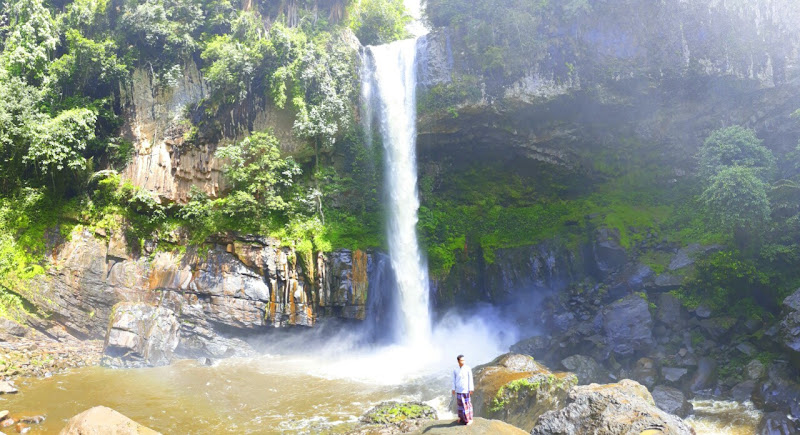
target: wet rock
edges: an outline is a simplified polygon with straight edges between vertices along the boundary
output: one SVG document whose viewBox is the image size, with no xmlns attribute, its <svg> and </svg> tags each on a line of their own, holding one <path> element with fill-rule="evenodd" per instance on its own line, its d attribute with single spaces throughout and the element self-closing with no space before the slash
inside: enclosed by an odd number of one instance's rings
<svg viewBox="0 0 800 435">
<path fill-rule="evenodd" d="M 5 420 L 9 415 L 9 411 L 7 410 L 3 410 L 1 411 L 0 412 L 0 421 Z"/>
<path fill-rule="evenodd" d="M 758 360 L 751 360 L 745 368 L 746 376 L 747 374 L 748 379 L 754 380 L 758 380 L 762 378 L 766 373 L 766 369 L 764 365 Z"/>
<path fill-rule="evenodd" d="M 800 288 L 791 295 L 784 299 L 782 304 L 783 314 L 780 324 L 780 340 L 782 344 L 793 356 L 796 367 L 800 368 Z"/>
<path fill-rule="evenodd" d="M 615 229 L 601 228 L 597 230 L 595 243 L 593 247 L 596 265 L 601 274 L 605 276 L 626 264 L 628 260 L 628 256 L 625 248 L 620 245 L 620 239 L 619 232 Z"/>
<path fill-rule="evenodd" d="M 20 434 L 25 434 L 31 431 L 31 428 L 27 425 L 23 423 L 17 423 L 15 427 L 16 432 Z"/>
<path fill-rule="evenodd" d="M 568 389 L 578 383 L 577 377 L 571 373 L 554 373 L 527 355 L 505 354 L 485 365 L 474 368 L 475 382 L 475 391 L 473 404 L 475 415 L 487 418 L 498 419 L 529 431 L 539 416 L 546 412 L 556 408 L 566 397 Z"/>
<path fill-rule="evenodd" d="M 695 392 L 712 387 L 717 378 L 717 365 L 716 361 L 708 357 L 703 357 L 698 360 L 697 369 L 690 382 L 690 391 Z"/>
<path fill-rule="evenodd" d="M 112 409 L 102 406 L 97 406 L 72 417 L 61 431 L 60 435 L 108 434 L 125 435 L 160 435 L 158 432 L 139 424 L 120 413 Z"/>
<path fill-rule="evenodd" d="M 541 357 L 541 355 L 549 350 L 550 344 L 550 339 L 545 336 L 534 336 L 521 341 L 511 346 L 510 351 L 514 353 L 533 356 L 534 357 Z"/>
<path fill-rule="evenodd" d="M 758 427 L 758 435 L 795 435 L 800 434 L 800 427 L 798 427 L 797 421 L 792 419 L 784 413 L 780 412 L 765 413 L 761 420 Z"/>
<path fill-rule="evenodd" d="M 437 420 L 437 414 L 435 409 L 428 405 L 420 402 L 402 402 L 391 401 L 384 402 L 374 407 L 362 416 L 361 421 L 365 423 L 374 424 L 396 424 L 408 420 Z"/>
<path fill-rule="evenodd" d="M 14 385 L 7 381 L 0 381 L 0 394 L 13 394 L 18 392 L 17 388 Z"/>
<path fill-rule="evenodd" d="M 684 278 L 678 275 L 667 273 L 662 273 L 656 277 L 653 283 L 654 286 L 657 291 L 664 292 L 677 289 L 683 284 Z"/>
<path fill-rule="evenodd" d="M 20 418 L 19 421 L 23 423 L 32 424 L 40 424 L 45 421 L 46 417 L 43 415 L 36 415 L 32 416 L 25 416 Z"/>
<path fill-rule="evenodd" d="M 630 355 L 637 351 L 643 351 L 653 346 L 652 327 L 652 320 L 647 301 L 637 294 L 632 294 L 611 304 L 603 309 L 603 327 L 608 345 L 613 352 L 622 356 Z"/>
<path fill-rule="evenodd" d="M 0 421 L 0 427 L 4 428 L 12 426 L 16 424 L 17 420 L 13 418 L 8 417 Z"/>
<path fill-rule="evenodd" d="M 642 264 L 633 264 L 628 266 L 619 273 L 614 276 L 613 281 L 608 287 L 607 293 L 605 297 L 606 301 L 614 301 L 628 294 L 641 291 L 646 285 L 652 281 L 654 274 L 652 270 L 649 266 Z"/>
<path fill-rule="evenodd" d="M 652 392 L 652 396 L 657 407 L 664 411 L 682 418 L 686 417 L 692 411 L 693 407 L 686 399 L 683 393 L 678 389 L 662 385 L 657 385 Z"/>
<path fill-rule="evenodd" d="M 597 361 L 590 357 L 582 355 L 573 355 L 562 360 L 561 363 L 564 368 L 577 376 L 579 385 L 583 385 L 593 383 L 604 383 L 610 380 L 609 374 Z"/>
<path fill-rule="evenodd" d="M 109 358 L 104 359 L 104 364 L 114 367 L 120 366 L 125 367 L 160 366 L 169 364 L 180 339 L 180 326 L 177 317 L 173 311 L 163 307 L 155 307 L 145 303 L 123 302 L 115 305 L 112 315 L 104 352 Z"/>
<path fill-rule="evenodd" d="M 692 429 L 678 417 L 665 412 L 656 407 L 652 396 L 645 387 L 634 381 L 625 379 L 617 384 L 578 386 L 570 390 L 566 406 L 561 409 L 548 412 L 540 417 L 532 431 L 531 435 L 561 435 L 587 433 L 607 435 L 616 434 L 639 434 L 655 428 L 664 434 L 674 434 L 687 435 L 693 433 Z"/>
<path fill-rule="evenodd" d="M 750 401 L 754 392 L 756 385 L 755 381 L 751 380 L 747 380 L 737 384 L 731 390 L 731 396 L 735 401 L 741 402 Z"/>
<path fill-rule="evenodd" d="M 703 251 L 703 247 L 698 244 L 691 244 L 680 249 L 671 260 L 668 268 L 671 272 L 680 269 L 690 266 L 694 264 L 694 256 Z"/>
<path fill-rule="evenodd" d="M 661 367 L 661 373 L 664 380 L 673 385 L 677 385 L 681 384 L 686 377 L 688 373 L 688 369 L 679 367 Z"/>
<path fill-rule="evenodd" d="M 768 368 L 766 378 L 757 387 L 753 396 L 754 402 L 762 408 L 768 411 L 776 411 L 786 413 L 795 416 L 800 416 L 800 383 L 797 382 L 798 376 L 791 366 L 783 362 L 775 362 Z"/>
</svg>

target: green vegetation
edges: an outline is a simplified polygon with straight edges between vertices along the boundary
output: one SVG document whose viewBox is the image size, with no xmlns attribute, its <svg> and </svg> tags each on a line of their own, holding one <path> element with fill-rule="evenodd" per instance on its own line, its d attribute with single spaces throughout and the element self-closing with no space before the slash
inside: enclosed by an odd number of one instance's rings
<svg viewBox="0 0 800 435">
<path fill-rule="evenodd" d="M 419 419 L 431 419 L 435 417 L 435 410 L 431 407 L 425 404 L 416 402 L 385 402 L 372 409 L 364 416 L 363 420 L 369 423 L 380 424 L 392 424 L 399 423 L 406 420 Z"/>
<path fill-rule="evenodd" d="M 412 18 L 406 13 L 403 0 L 361 0 L 353 3 L 353 7 L 350 12 L 350 27 L 363 45 L 379 45 L 409 37 L 406 27 Z"/>
</svg>

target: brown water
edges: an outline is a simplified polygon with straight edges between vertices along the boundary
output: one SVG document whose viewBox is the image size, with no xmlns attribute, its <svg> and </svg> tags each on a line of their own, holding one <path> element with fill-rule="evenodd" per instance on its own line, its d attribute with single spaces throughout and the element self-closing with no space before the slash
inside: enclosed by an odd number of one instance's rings
<svg viewBox="0 0 800 435">
<path fill-rule="evenodd" d="M 308 361 L 267 357 L 249 360 L 227 360 L 214 367 L 206 367 L 191 361 L 184 361 L 169 367 L 142 369 L 115 370 L 98 367 L 80 369 L 47 379 L 22 380 L 17 383 L 20 393 L 12 396 L 0 396 L 0 409 L 9 409 L 14 414 L 47 414 L 47 421 L 35 427 L 31 434 L 56 434 L 71 416 L 97 405 L 108 406 L 145 425 L 166 434 L 295 433 L 339 432 L 348 428 L 369 408 L 380 401 L 392 399 L 430 401 L 443 393 L 444 382 L 428 379 L 395 385 L 383 385 L 306 375 L 295 368 L 309 365 Z"/>
<path fill-rule="evenodd" d="M 18 380 L 19 394 L 0 396 L 0 409 L 10 409 L 13 415 L 30 414 L 47 414 L 47 419 L 42 425 L 34 426 L 30 434 L 56 434 L 71 416 L 97 405 L 108 406 L 147 426 L 166 434 L 288 433 L 339 433 L 353 427 L 361 415 L 372 406 L 384 400 L 422 400 L 436 407 L 442 418 L 452 417 L 445 409 L 449 394 L 446 367 L 413 378 L 407 374 L 425 372 L 416 368 L 390 364 L 408 354 L 385 353 L 375 360 L 368 357 L 333 360 L 317 357 L 265 356 L 249 359 L 228 359 L 208 368 L 193 361 L 183 361 L 168 367 L 120 370 L 94 367 L 79 369 L 47 379 Z M 751 406 L 729 402 L 693 401 L 696 414 L 686 420 L 701 434 L 749 435 L 755 433 L 760 413 Z"/>
</svg>

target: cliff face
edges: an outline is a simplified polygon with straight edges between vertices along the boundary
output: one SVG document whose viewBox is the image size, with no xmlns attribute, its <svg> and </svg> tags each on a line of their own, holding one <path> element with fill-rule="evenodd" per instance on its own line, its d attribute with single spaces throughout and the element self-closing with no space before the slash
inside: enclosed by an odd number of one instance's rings
<svg viewBox="0 0 800 435">
<path fill-rule="evenodd" d="M 787 118 L 795 109 L 800 71 L 800 6 L 791 1 L 672 1 L 629 4 L 625 2 L 588 2 L 590 9 L 569 18 L 562 16 L 543 26 L 539 48 L 515 55 L 527 59 L 528 69 L 511 73 L 488 70 L 464 53 L 470 51 L 463 30 L 437 29 L 420 43 L 421 116 L 419 122 L 419 143 L 423 154 L 433 159 L 460 149 L 489 151 L 499 158 L 537 160 L 569 168 L 589 168 L 589 153 L 615 148 L 623 139 L 636 138 L 671 160 L 675 167 L 687 169 L 698 146 L 710 130 L 737 123 L 756 129 L 769 148 L 785 150 L 796 145 L 790 139 L 797 128 Z M 448 107 L 430 107 L 427 100 L 449 96 Z"/>
<path fill-rule="evenodd" d="M 48 274 L 39 279 L 39 299 L 35 302 L 52 313 L 52 319 L 64 325 L 74 334 L 89 338 L 104 338 L 109 328 L 132 332 L 118 325 L 126 320 L 115 307 L 121 303 L 160 307 L 158 312 L 175 321 L 173 350 L 180 355 L 217 357 L 246 354 L 251 348 L 240 338 L 276 327 L 311 326 L 321 317 L 365 320 L 371 278 L 384 272 L 378 262 L 373 261 L 374 255 L 361 251 L 341 250 L 302 260 L 292 249 L 280 247 L 276 240 L 250 237 L 219 238 L 206 252 L 188 246 L 185 252 L 152 252 L 147 256 L 131 255 L 123 234 L 94 234 L 84 231 L 73 235 L 70 241 L 55 245 Z M 151 339 L 143 334 L 152 328 L 145 328 L 141 335 L 116 346 L 126 348 Z"/>
</svg>

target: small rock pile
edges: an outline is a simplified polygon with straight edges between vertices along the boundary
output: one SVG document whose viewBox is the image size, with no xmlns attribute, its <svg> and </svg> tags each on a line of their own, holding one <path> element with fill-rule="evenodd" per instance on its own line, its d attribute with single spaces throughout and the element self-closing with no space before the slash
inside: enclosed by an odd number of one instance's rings
<svg viewBox="0 0 800 435">
<path fill-rule="evenodd" d="M 47 377 L 70 368 L 98 365 L 101 356 L 103 344 L 98 340 L 81 341 L 73 340 L 62 342 L 45 338 L 31 339 L 26 338 L 11 342 L 0 342 L 0 377 L 7 380 L 19 377 Z"/>
<path fill-rule="evenodd" d="M 38 425 L 45 421 L 46 417 L 43 415 L 28 415 L 16 417 L 11 415 L 8 410 L 2 410 L 0 413 L 0 429 L 13 427 L 17 433 L 24 434 L 31 430 L 31 425 Z"/>
</svg>

